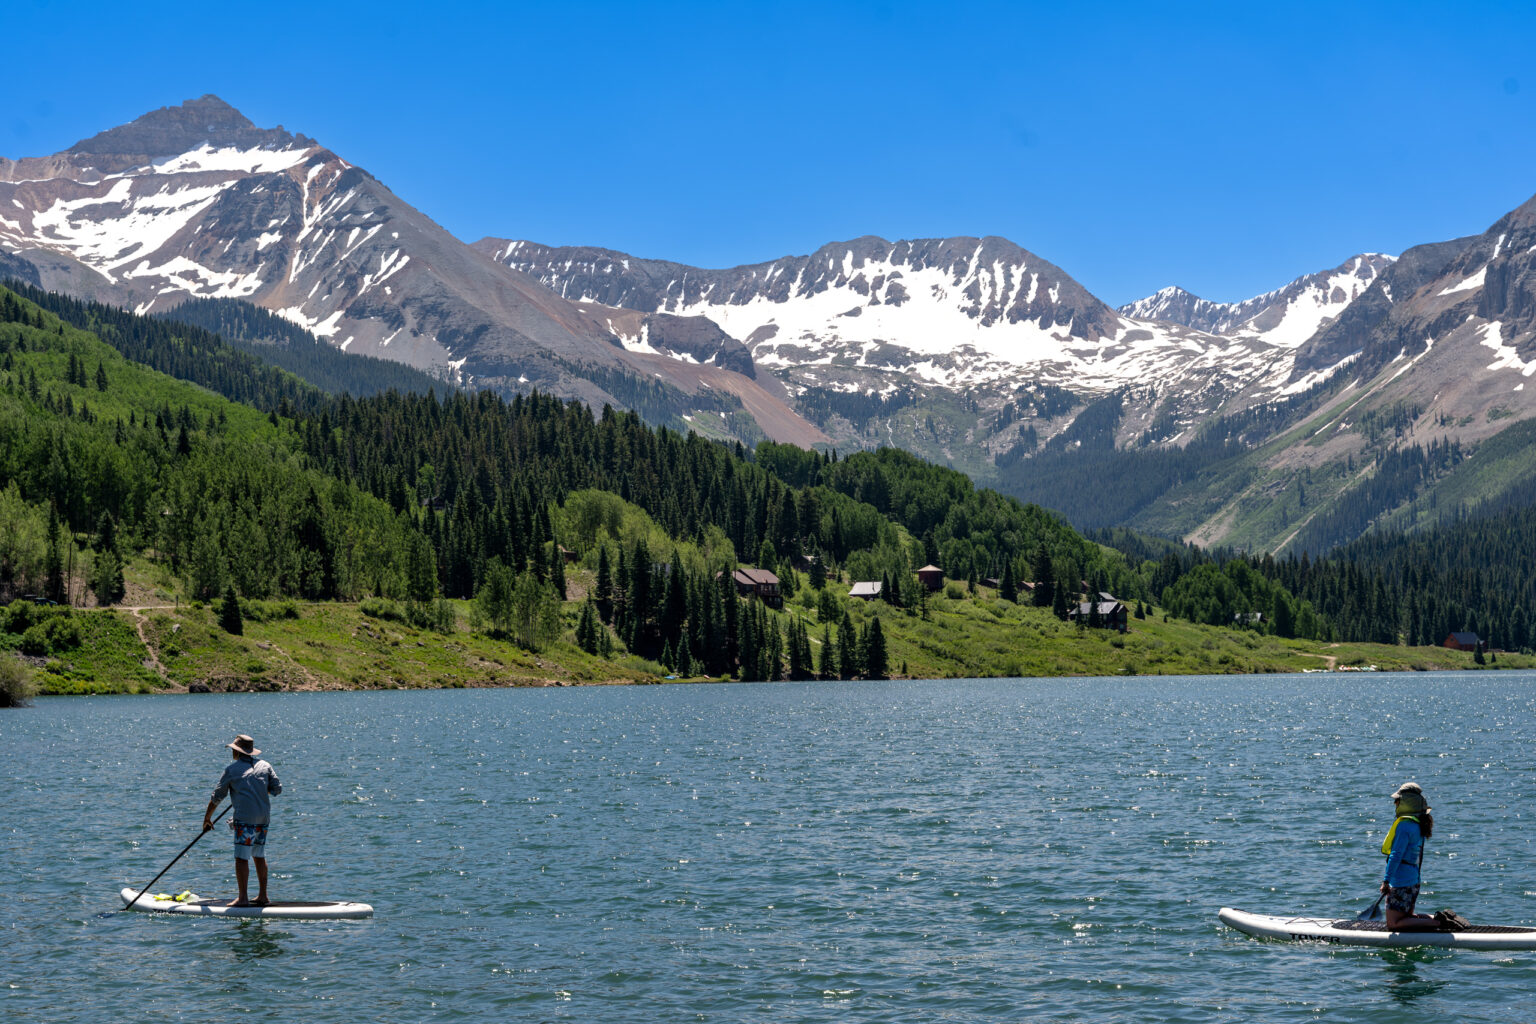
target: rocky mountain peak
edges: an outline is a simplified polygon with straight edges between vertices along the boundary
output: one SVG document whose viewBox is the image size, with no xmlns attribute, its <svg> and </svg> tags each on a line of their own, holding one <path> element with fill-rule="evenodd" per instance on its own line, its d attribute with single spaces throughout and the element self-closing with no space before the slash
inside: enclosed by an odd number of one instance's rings
<svg viewBox="0 0 1536 1024">
<path fill-rule="evenodd" d="M 261 130 L 234 108 L 216 96 L 210 94 L 147 113 L 126 124 L 99 133 L 77 143 L 65 152 L 76 159 L 87 157 L 115 165 L 129 165 L 190 152 L 206 144 L 214 148 L 270 149 L 312 145 L 311 140 L 290 134 L 281 128 Z"/>
</svg>

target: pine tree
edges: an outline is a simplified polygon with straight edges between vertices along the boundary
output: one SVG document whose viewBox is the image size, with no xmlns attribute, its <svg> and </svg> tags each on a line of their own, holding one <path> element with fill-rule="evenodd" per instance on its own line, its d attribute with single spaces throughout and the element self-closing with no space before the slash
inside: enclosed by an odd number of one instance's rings
<svg viewBox="0 0 1536 1024">
<path fill-rule="evenodd" d="M 563 553 L 556 537 L 551 544 L 553 556 L 551 574 L 551 582 L 560 600 L 564 601 L 567 597 L 567 585 L 565 573 L 565 562 Z"/>
<path fill-rule="evenodd" d="M 98 392 L 104 392 L 108 390 L 109 384 L 103 363 L 99 361 L 95 377 L 95 385 Z"/>
<path fill-rule="evenodd" d="M 1053 588 L 1052 610 L 1055 617 L 1062 621 L 1066 621 L 1068 617 L 1067 588 L 1059 580 Z"/>
<path fill-rule="evenodd" d="M 1033 570 L 1036 587 L 1033 596 L 1034 605 L 1038 607 L 1052 607 L 1054 603 L 1054 587 L 1055 571 L 1048 551 L 1043 541 L 1036 548 Z"/>
<path fill-rule="evenodd" d="M 822 644 L 819 667 L 819 678 L 823 680 L 833 680 L 839 678 L 839 673 L 836 650 L 833 642 L 829 625 L 824 625 Z"/>
<path fill-rule="evenodd" d="M 588 599 L 583 604 L 576 629 L 576 639 L 578 647 L 585 652 L 591 654 L 596 654 L 599 649 L 598 631 L 603 628 L 598 622 L 597 614 L 592 600 Z"/>
<path fill-rule="evenodd" d="M 62 529 L 57 505 L 50 505 L 45 554 L 45 594 L 48 600 L 61 604 L 65 602 L 66 594 L 65 564 L 64 557 Z"/>
<path fill-rule="evenodd" d="M 804 629 L 795 617 L 790 621 L 788 650 L 789 660 L 789 678 L 793 680 L 808 678 L 810 668 L 807 662 L 802 656 L 801 636 Z"/>
<path fill-rule="evenodd" d="M 767 660 L 765 676 L 769 681 L 780 681 L 783 677 L 784 638 L 776 620 L 776 616 L 767 620 L 768 643 L 766 652 Z"/>
<path fill-rule="evenodd" d="M 233 584 L 228 584 L 224 591 L 219 621 L 222 629 L 233 635 L 241 635 L 243 631 L 243 620 L 238 597 L 234 588 Z"/>
<path fill-rule="evenodd" d="M 819 592 L 825 589 L 827 579 L 826 568 L 823 558 L 818 554 L 812 554 L 811 559 L 809 577 L 810 586 Z"/>
<path fill-rule="evenodd" d="M 613 579 L 607 543 L 600 545 L 598 565 L 594 587 L 594 593 L 599 613 L 605 623 L 611 622 L 613 615 Z"/>
<path fill-rule="evenodd" d="M 880 619 L 876 616 L 869 624 L 863 644 L 866 677 L 872 679 L 885 679 L 888 673 L 888 655 Z"/>
<path fill-rule="evenodd" d="M 761 638 L 756 627 L 756 618 L 750 605 L 740 617 L 738 640 L 740 658 L 738 670 L 739 678 L 743 681 L 758 681 L 762 679 L 759 654 Z"/>
<path fill-rule="evenodd" d="M 838 677 L 842 679 L 854 679 L 862 673 L 862 663 L 859 647 L 859 640 L 855 627 L 847 610 L 845 608 L 839 626 L 837 649 L 840 657 Z"/>
</svg>

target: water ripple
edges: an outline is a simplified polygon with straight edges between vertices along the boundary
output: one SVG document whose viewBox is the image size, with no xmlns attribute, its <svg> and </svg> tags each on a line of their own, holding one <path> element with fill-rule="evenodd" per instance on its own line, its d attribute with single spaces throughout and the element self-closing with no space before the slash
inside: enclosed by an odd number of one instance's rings
<svg viewBox="0 0 1536 1024">
<path fill-rule="evenodd" d="M 487 1020 L 574 1021 L 1269 1021 L 1442 1019 L 1523 1022 L 1536 955 L 1330 948 L 1258 942 L 1218 926 L 1217 906 L 1350 915 L 1373 900 L 1391 788 L 1411 776 L 1427 787 L 1438 821 L 1426 865 L 1426 902 L 1488 920 L 1536 923 L 1527 804 L 1536 676 L 1510 673 L 1332 678 L 1268 676 L 1140 680 L 1030 680 L 40 700 L 36 708 L 0 714 L 4 815 L 0 822 L 0 939 L 7 953 L 0 1005 L 6 1021 L 92 1022 L 124 1015 L 208 1022 L 247 1012 L 318 1022 Z M 275 890 L 291 898 L 356 897 L 376 904 L 374 921 L 324 923 L 191 920 L 118 912 L 115 890 L 145 882 L 193 835 L 230 734 L 255 734 L 285 779 L 271 835 Z M 227 848 L 210 837 L 156 887 L 224 893 L 233 884 Z"/>
</svg>

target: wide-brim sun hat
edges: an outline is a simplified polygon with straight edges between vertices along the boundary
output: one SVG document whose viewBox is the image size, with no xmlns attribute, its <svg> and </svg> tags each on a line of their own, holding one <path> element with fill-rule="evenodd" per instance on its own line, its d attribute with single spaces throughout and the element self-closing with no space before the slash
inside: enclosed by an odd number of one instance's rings
<svg viewBox="0 0 1536 1024">
<path fill-rule="evenodd" d="M 262 751 L 256 748 L 252 737 L 241 733 L 233 741 L 225 746 L 243 755 L 252 757 L 260 755 Z"/>
<path fill-rule="evenodd" d="M 1415 782 L 1406 782 L 1390 795 L 1392 799 L 1399 799 L 1408 794 L 1414 794 L 1422 797 L 1422 789 L 1420 785 Z"/>
</svg>

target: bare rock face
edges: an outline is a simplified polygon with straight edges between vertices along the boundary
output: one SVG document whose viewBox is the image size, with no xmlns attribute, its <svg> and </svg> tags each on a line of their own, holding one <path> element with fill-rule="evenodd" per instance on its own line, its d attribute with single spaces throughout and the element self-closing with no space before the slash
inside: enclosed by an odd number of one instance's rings
<svg viewBox="0 0 1536 1024">
<path fill-rule="evenodd" d="M 201 144 L 216 142 L 220 147 L 238 150 L 305 148 L 313 144 L 312 140 L 289 134 L 280 127 L 270 130 L 260 129 L 229 105 L 212 94 L 172 107 L 164 107 L 144 115 L 129 124 L 105 131 L 77 143 L 64 153 L 80 165 L 93 166 L 105 173 L 117 173 L 149 163 L 158 158 L 192 152 Z"/>
<path fill-rule="evenodd" d="M 1390 266 L 1384 269 L 1355 302 L 1306 340 L 1297 353 L 1292 373 L 1294 380 L 1327 371 L 1365 352 L 1367 348 L 1381 349 L 1381 344 L 1372 345 L 1372 336 L 1398 336 L 1398 329 L 1388 326 L 1400 301 L 1409 297 L 1440 273 L 1450 261 L 1474 241 L 1471 237 L 1414 247 L 1406 251 Z M 1372 353 L 1359 368 L 1379 364 Z"/>
<path fill-rule="evenodd" d="M 651 345 L 664 352 L 696 362 L 717 365 L 755 379 L 756 371 L 751 355 L 745 345 L 728 335 L 714 322 L 703 316 L 686 317 L 663 313 L 644 314 L 642 325 Z"/>
<path fill-rule="evenodd" d="M 671 316 L 651 325 L 677 358 L 639 364 L 606 323 L 608 310 L 567 301 L 515 269 L 484 259 L 364 171 L 304 135 L 257 127 L 218 97 L 206 96 L 149 113 L 52 156 L 0 162 L 0 272 L 42 287 L 126 305 L 140 312 L 165 312 L 189 297 L 241 299 L 267 308 L 348 352 L 391 358 L 436 373 L 453 382 L 516 391 L 536 388 L 594 403 L 626 404 L 612 389 L 629 381 L 662 379 L 682 409 L 701 388 L 689 364 L 704 361 L 755 377 L 750 352 L 714 326 Z"/>
</svg>

